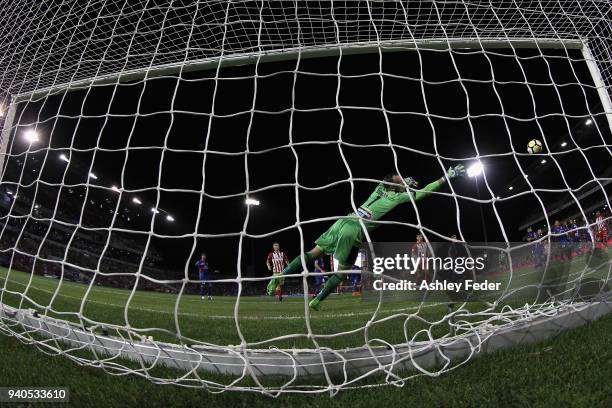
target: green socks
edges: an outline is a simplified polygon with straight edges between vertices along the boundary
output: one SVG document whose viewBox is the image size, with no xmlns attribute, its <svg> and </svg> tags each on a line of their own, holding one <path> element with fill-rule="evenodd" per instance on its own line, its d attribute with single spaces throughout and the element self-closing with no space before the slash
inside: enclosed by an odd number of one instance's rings
<svg viewBox="0 0 612 408">
<path fill-rule="evenodd" d="M 339 283 L 341 283 L 343 279 L 343 275 L 339 274 L 335 274 L 331 276 L 330 276 L 322 290 L 319 293 L 316 297 L 319 301 L 321 301 L 325 299 L 336 287 Z"/>
<path fill-rule="evenodd" d="M 298 256 L 292 260 L 283 271 L 282 274 L 286 275 L 287 274 L 293 274 L 297 272 L 301 272 L 302 265 L 301 256 Z M 304 256 L 307 266 L 313 262 L 314 258 L 309 252 L 305 252 Z"/>
<path fill-rule="evenodd" d="M 282 272 L 283 275 L 297 273 L 295 272 L 301 271 L 302 264 L 300 255 L 292 260 L 289 264 Z M 283 277 L 276 276 L 271 279 L 267 286 L 266 292 L 269 296 L 273 296 L 277 287 L 282 283 Z M 313 262 L 313 256 L 308 252 L 303 254 L 306 261 L 307 266 Z"/>
<path fill-rule="evenodd" d="M 325 285 L 316 297 L 320 301 L 324 300 L 336 287 L 340 283 L 343 281 L 344 276 L 341 274 L 334 274 L 329 277 Z M 287 267 L 283 270 L 283 274 L 293 274 L 298 272 L 302 270 L 302 266 L 301 257 L 298 256 L 291 261 Z M 314 261 L 314 257 L 308 252 L 304 254 L 307 266 L 310 268 L 310 264 Z"/>
<path fill-rule="evenodd" d="M 343 280 L 344 276 L 341 274 L 334 274 L 329 277 L 325 285 L 316 297 L 311 303 L 316 299 L 316 307 L 318 303 L 326 298 Z M 294 274 L 302 271 L 302 260 L 300 255 L 292 260 L 282 272 L 283 275 Z M 267 292 L 269 295 L 273 295 L 275 290 L 279 283 L 280 278 L 273 278 L 268 285 Z M 305 252 L 304 257 L 309 270 L 314 258 L 309 252 Z M 318 310 L 318 306 L 313 309 Z"/>
</svg>

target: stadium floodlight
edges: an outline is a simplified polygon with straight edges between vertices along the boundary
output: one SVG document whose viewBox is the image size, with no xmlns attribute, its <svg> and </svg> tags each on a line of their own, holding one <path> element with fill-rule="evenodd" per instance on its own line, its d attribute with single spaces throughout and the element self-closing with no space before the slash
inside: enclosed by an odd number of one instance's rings
<svg viewBox="0 0 612 408">
<path fill-rule="evenodd" d="M 479 160 L 478 162 L 474 163 L 468 167 L 467 172 L 468 177 L 472 178 L 482 174 L 482 173 L 484 169 L 482 164 Z"/>
<path fill-rule="evenodd" d="M 90 172 L 89 175 L 90 178 L 97 180 L 98 178 L 99 177 L 92 172 Z"/>
<path fill-rule="evenodd" d="M 63 154 L 60 154 L 59 158 L 63 161 L 69 163 L 70 160 L 69 159 L 66 155 L 62 153 Z"/>
<path fill-rule="evenodd" d="M 30 144 L 34 143 L 39 141 L 39 135 L 37 131 L 33 129 L 29 129 L 25 131 L 24 130 L 23 136 L 26 141 Z"/>
<path fill-rule="evenodd" d="M 254 238 L 283 239 L 286 233 L 300 238 L 286 241 L 290 254 L 309 248 L 314 231 L 329 228 L 337 208 L 358 210 L 357 194 L 335 192 L 314 194 L 302 174 L 318 158 L 298 145 L 318 143 L 322 131 L 342 169 L 325 168 L 325 185 L 342 187 L 376 179 L 382 167 L 417 175 L 423 182 L 443 178 L 442 167 L 434 171 L 406 157 L 404 150 L 437 163 L 462 161 L 470 167 L 482 158 L 488 173 L 503 173 L 497 162 L 513 158 L 522 176 L 527 172 L 517 146 L 534 135 L 553 147 L 553 131 L 513 127 L 514 120 L 536 123 L 549 110 L 566 124 L 575 121 L 586 132 L 570 147 L 590 165 L 580 179 L 601 190 L 603 173 L 592 167 L 609 166 L 609 157 L 593 159 L 585 147 L 605 142 L 612 115 L 605 115 L 586 129 L 585 120 L 596 121 L 588 107 L 601 104 L 603 112 L 612 112 L 608 86 L 611 82 L 608 3 L 600 0 L 541 2 L 420 1 L 266 2 L 257 1 L 129 2 L 45 2 L 40 13 L 32 0 L 0 6 L 2 56 L 2 100 L 6 110 L 1 122 L 0 165 L 5 183 L 21 195 L 24 207 L 11 210 L 0 237 L 9 262 L 0 291 L 0 335 L 12 335 L 38 348 L 114 374 L 140 375 L 157 384 L 199 387 L 212 392 L 241 391 L 281 397 L 286 393 L 334 394 L 348 388 L 407 384 L 413 375 L 441 376 L 483 352 L 534 339 L 603 315 L 602 290 L 587 303 L 575 279 L 563 279 L 564 287 L 517 304 L 503 304 L 508 296 L 492 292 L 476 307 L 463 307 L 459 298 L 423 309 L 423 299 L 394 310 L 376 299 L 346 319 L 339 318 L 333 301 L 320 313 L 305 307 L 271 308 L 269 300 L 244 299 L 255 283 L 242 265 L 259 263 L 253 249 L 253 229 L 265 233 Z M 67 204 L 63 191 L 74 184 L 65 167 L 53 159 L 65 173 L 59 177 L 36 179 L 20 155 L 25 148 L 21 130 L 38 128 L 50 151 L 64 152 L 71 162 L 72 151 L 87 151 L 88 168 L 111 175 L 96 164 L 107 159 L 123 186 L 137 184 L 138 169 L 145 170 L 148 199 L 178 193 L 189 204 L 173 237 L 140 224 L 148 216 L 144 203 L 131 192 L 108 223 L 81 204 L 99 198 L 93 189 L 74 186 Z M 461 204 L 473 181 L 477 190 L 485 177 L 481 164 L 466 171 L 473 178 L 442 185 L 412 208 L 410 215 L 391 222 L 403 228 L 418 227 L 432 236 L 446 236 L 451 228 L 461 237 L 474 236 L 470 208 Z M 487 186 L 487 197 L 476 197 L 482 214 L 497 190 L 511 216 L 494 211 L 485 230 L 516 231 L 515 220 L 537 210 L 550 226 L 548 193 L 571 191 L 571 176 L 553 182 L 538 174 L 539 188 L 525 191 L 525 180 Z M 193 264 L 201 245 L 233 253 L 231 271 L 215 287 L 233 297 L 214 306 L 215 330 L 207 330 L 208 313 L 195 306 Z M 34 272 L 43 253 L 46 265 L 77 271 L 90 278 L 68 303 L 55 301 L 60 288 L 51 296 L 32 291 L 40 281 Z M 554 102 L 537 92 L 464 94 L 447 88 L 449 81 L 463 89 L 481 81 L 495 88 L 516 81 L 530 90 L 540 87 L 539 72 L 547 72 L 551 83 L 566 82 L 567 73 L 560 62 L 572 63 L 578 73 Z M 32 225 L 25 203 L 43 202 L 48 211 L 49 233 L 38 234 L 24 253 L 20 237 Z M 367 210 L 347 222 L 361 227 L 332 229 L 328 237 L 371 242 Z M 182 262 L 183 276 L 151 268 L 150 253 L 164 255 L 180 246 L 168 262 Z M 312 279 L 309 259 L 302 258 L 304 276 L 284 278 L 306 299 Z M 260 103 L 262 95 L 283 102 L 282 124 L 259 121 L 275 107 Z M 184 131 L 195 124 L 206 129 L 205 143 L 185 142 Z M 100 286 L 113 284 L 104 271 L 120 271 L 131 292 Z M 473 121 L 485 118 L 510 125 L 492 135 Z M 274 205 L 297 215 L 262 214 L 255 229 L 249 216 Z M 369 145 L 379 146 L 379 134 L 392 160 L 372 158 Z M 405 129 L 419 129 L 424 112 L 433 130 L 404 138 Z M 457 123 L 458 137 L 444 137 L 438 123 Z M 561 140 L 546 156 L 568 163 Z M 517 279 L 507 279 L 513 291 L 543 280 Z M 149 221 L 174 222 L 174 217 L 159 208 Z M 585 200 L 569 193 L 568 202 L 586 215 Z M 141 296 L 160 302 L 135 312 Z M 112 255 L 119 245 L 126 249 L 128 265 Z M 424 76 L 411 73 L 412 66 L 435 66 Z M 62 249 L 54 237 L 65 230 L 71 235 Z M 571 104 L 575 109 L 562 109 L 587 94 L 594 104 Z M 149 137 L 151 125 L 164 139 L 161 155 L 159 141 Z M 499 106 L 537 107 L 520 114 Z M 230 140 L 225 122 L 240 117 L 240 126 L 232 126 Z M 293 191 L 277 197 L 262 192 L 286 188 Z M 117 293 L 117 302 L 88 302 Z M 366 144 L 351 143 L 367 127 Z M 261 146 L 272 154 L 251 162 Z M 12 285 L 24 268 L 27 285 Z M 253 83 L 240 92 L 225 83 Z M 452 212 L 438 202 L 448 199 L 458 204 Z M 141 120 L 163 116 L 166 120 L 141 126 Z M 182 92 L 187 70 L 193 93 Z M 287 66 L 293 66 L 294 81 L 284 81 Z M 400 102 L 414 93 L 420 96 L 417 104 Z M 376 236 L 392 230 L 383 219 Z M 238 209 L 224 205 L 229 196 L 237 200 Z M 353 78 L 354 71 L 369 79 L 367 85 Z M 173 294 L 139 291 L 150 286 Z M 262 165 L 279 169 L 262 176 Z M 86 245 L 72 245 L 73 239 L 87 238 Z M 182 163 L 170 146 L 180 146 Z M 367 330 L 377 325 L 376 340 Z M 288 163 L 296 172 L 283 175 Z M 535 268 L 520 268 L 521 277 Z M 562 176 L 571 169 L 559 164 Z M 344 95 L 359 94 L 358 102 Z"/>
<path fill-rule="evenodd" d="M 120 190 L 116 185 L 112 185 L 114 186 L 111 186 L 111 190 L 115 191 L 116 192 L 120 192 Z"/>
<path fill-rule="evenodd" d="M 593 123 L 592 119 L 587 119 L 585 123 L 587 126 L 592 124 Z"/>
<path fill-rule="evenodd" d="M 258 206 L 260 205 L 260 201 L 252 198 L 246 198 L 245 203 L 246 205 L 253 206 Z"/>
<path fill-rule="evenodd" d="M 8 190 L 7 190 L 6 194 L 7 192 L 7 194 L 12 196 L 14 193 L 12 191 Z"/>
<path fill-rule="evenodd" d="M 151 212 L 155 214 L 159 214 L 160 211 L 159 210 L 155 208 L 151 208 Z"/>
<path fill-rule="evenodd" d="M 542 164 L 546 164 L 547 162 L 547 160 L 546 159 L 542 159 L 540 163 Z"/>
</svg>

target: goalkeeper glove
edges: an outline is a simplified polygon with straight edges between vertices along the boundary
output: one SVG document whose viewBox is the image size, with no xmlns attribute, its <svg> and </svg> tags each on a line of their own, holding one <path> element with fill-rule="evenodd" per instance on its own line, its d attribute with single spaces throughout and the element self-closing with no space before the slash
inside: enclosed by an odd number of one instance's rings
<svg viewBox="0 0 612 408">
<path fill-rule="evenodd" d="M 450 179 L 457 177 L 464 176 L 466 171 L 465 172 L 465 167 L 461 164 L 457 164 L 459 165 L 449 167 L 448 171 L 447 172 L 447 177 Z"/>
<path fill-rule="evenodd" d="M 414 188 L 418 187 L 418 182 L 412 178 L 410 177 L 408 177 L 404 179 L 405 184 L 409 187 Z"/>
</svg>

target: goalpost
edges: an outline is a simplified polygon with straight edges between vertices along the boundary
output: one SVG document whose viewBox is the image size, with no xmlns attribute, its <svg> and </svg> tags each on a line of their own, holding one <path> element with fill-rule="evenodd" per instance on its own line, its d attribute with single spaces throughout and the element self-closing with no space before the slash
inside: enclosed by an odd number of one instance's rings
<svg viewBox="0 0 612 408">
<path fill-rule="evenodd" d="M 352 193 L 344 208 L 355 211 L 360 203 L 354 194 L 359 183 L 375 183 L 378 173 L 360 177 L 341 149 L 389 149 L 396 172 L 407 167 L 398 157 L 407 152 L 432 159 L 442 172 L 452 162 L 510 157 L 527 184 L 521 192 L 511 187 L 504 198 L 497 195 L 485 172 L 483 196 L 472 197 L 450 184 L 450 193 L 435 193 L 453 205 L 460 241 L 465 241 L 460 201 L 489 206 L 510 253 L 509 225 L 504 225 L 501 205 L 514 203 L 529 194 L 546 215 L 545 193 L 566 193 L 585 221 L 582 230 L 595 226 L 562 162 L 568 151 L 555 150 L 556 136 L 543 130 L 549 117 L 559 118 L 570 142 L 570 152 L 585 162 L 586 186 L 602 193 L 610 209 L 609 179 L 597 172 L 591 154 L 612 166 L 612 8 L 608 1 L 364 1 L 296 1 L 220 0 L 155 2 L 118 0 L 52 3 L 24 0 L 1 11 L 0 83 L 1 121 L 0 159 L 2 206 L 0 216 L 0 252 L 5 272 L 0 275 L 0 331 L 51 354 L 61 354 L 82 365 L 97 366 L 115 375 L 135 374 L 155 382 L 205 388 L 215 393 L 229 390 L 254 391 L 273 396 L 288 392 L 338 392 L 343 389 L 391 384 L 399 386 L 415 375 L 437 376 L 463 365 L 480 353 L 542 339 L 599 318 L 612 310 L 609 286 L 612 262 L 582 268 L 557 299 L 510 306 L 495 298 L 476 312 L 464 303 L 430 321 L 423 310 L 446 305 L 421 303 L 390 311 L 382 310 L 380 299 L 359 329 L 318 334 L 305 298 L 302 331 L 252 341 L 243 331 L 239 317 L 245 285 L 267 281 L 271 276 L 248 277 L 240 263 L 248 255 L 246 239 L 271 238 L 290 229 L 299 235 L 302 254 L 313 239 L 303 231 L 316 222 L 333 222 L 338 216 L 302 218 L 299 193 L 346 184 Z M 192 260 L 199 255 L 199 239 L 223 239 L 229 237 L 237 239 L 236 275 L 219 281 L 238 287 L 232 316 L 226 321 L 239 343 L 219 344 L 181 332 L 181 304 L 190 294 Z M 239 198 L 281 187 L 291 188 L 296 221 L 264 234 L 249 233 L 247 226 L 254 215 L 248 206 L 240 231 L 206 231 L 206 202 Z M 196 200 L 196 214 L 179 238 L 189 240 L 182 277 L 153 276 L 144 272 L 154 247 L 178 238 L 160 230 L 159 208 L 169 194 L 183 194 Z M 287 116 L 287 142 L 261 151 L 288 150 L 296 169 L 292 183 L 271 180 L 264 186 L 250 187 L 249 158 L 258 154 L 248 144 L 261 136 L 254 126 L 256 114 Z M 531 122 L 541 133 L 547 159 L 560 175 L 562 187 L 537 186 L 529 180 L 514 122 Z M 141 326 L 127 311 L 139 296 L 139 286 L 151 283 L 179 288 L 168 328 Z M 328 185 L 312 187 L 300 183 L 301 146 L 339 146 L 338 160 L 348 176 L 335 177 Z M 122 325 L 90 316 L 90 301 L 99 281 L 118 275 L 132 282 L 122 310 L 126 323 Z M 202 154 L 199 188 L 163 185 L 163 163 L 172 152 Z M 244 155 L 245 188 L 237 193 L 210 193 L 207 186 L 216 175 L 208 166 L 215 154 L 227 159 Z M 381 114 L 385 142 L 358 144 L 346 139 L 349 112 L 361 110 Z M 336 83 L 333 105 L 302 108 L 296 104 L 298 77 L 331 77 Z M 296 140 L 299 112 L 329 112 L 337 114 L 339 126 L 333 140 Z M 431 134 L 432 151 L 397 142 L 391 116 L 398 114 L 424 121 Z M 140 151 L 160 151 L 160 163 L 153 186 L 129 188 L 128 161 Z M 259 108 L 261 81 L 276 74 L 290 77 L 290 106 L 274 112 Z M 398 110 L 387 106 L 385 81 L 392 79 L 417 84 L 424 111 Z M 465 121 L 474 156 L 447 155 L 438 121 Z M 373 107 L 342 103 L 341 88 L 353 78 L 376 78 L 380 88 Z M 240 152 L 219 150 L 213 145 L 218 120 L 241 116 L 249 119 L 239 136 Z M 505 151 L 484 154 L 474 123 L 487 115 L 503 123 Z M 455 116 L 436 113 L 432 95 L 448 83 L 456 84 L 463 98 L 455 103 L 468 113 Z M 122 220 L 124 204 L 150 192 L 154 216 L 137 228 Z M 63 279 L 71 270 L 88 277 L 77 310 L 62 310 Z M 135 145 L 140 135 L 136 120 L 157 115 L 169 116 L 169 122 L 157 131 L 163 139 L 159 146 Z M 189 148 L 172 148 L 175 125 L 200 119 L 203 145 Z M 470 84 L 488 85 L 502 112 L 471 114 Z M 116 165 L 122 185 L 103 185 L 94 167 L 109 153 L 126 154 Z M 248 108 L 226 114 L 222 82 L 230 80 L 250 81 L 254 92 L 228 96 Z M 428 241 L 450 239 L 449 233 L 422 222 L 420 207 L 414 206 L 415 222 L 387 222 L 423 232 Z M 452 80 L 430 80 L 422 62 L 431 54 L 447 57 Z M 61 279 L 52 293 L 41 294 L 34 277 L 41 265 L 59 270 Z M 401 341 L 393 342 L 369 334 L 373 327 L 398 319 L 405 330 Z M 119 265 L 113 251 L 130 245 L 139 248 L 133 272 L 111 271 Z M 185 85 L 206 82 L 213 84 L 189 109 L 177 102 Z M 158 80 L 171 84 L 166 91 L 167 105 L 152 112 L 142 110 Z M 363 55 L 379 62 L 367 73 L 345 74 L 342 66 L 349 57 Z M 460 58 L 481 58 L 491 77 L 474 78 L 462 73 Z M 535 95 L 540 86 L 550 86 L 560 109 L 551 114 L 539 114 L 543 99 Z M 593 269 L 602 273 L 596 292 L 586 301 L 577 288 Z M 593 143 L 584 146 L 572 130 L 574 121 L 591 120 Z M 382 63 L 390 55 L 405 55 L 419 67 L 416 74 Z M 134 121 L 115 136 L 127 139 L 125 147 L 108 147 L 105 141 L 123 117 Z M 84 221 L 94 200 L 107 213 L 103 226 L 91 227 Z M 510 83 L 524 85 L 528 97 L 515 101 L 503 96 L 502 88 Z M 498 79 L 499 61 L 506 58 L 523 79 Z M 546 74 L 545 83 L 530 82 L 529 63 L 538 60 Z M 525 104 L 527 98 L 534 108 L 528 119 L 512 116 L 510 104 Z M 302 64 L 320 59 L 332 62 L 333 72 L 311 72 Z M 580 114 L 566 106 L 565 88 L 573 88 L 581 98 Z M 348 338 L 358 332 L 361 340 L 336 346 L 320 345 L 326 340 Z M 287 277 L 301 283 L 306 294 L 312 271 Z M 85 157 L 78 168 L 85 178 L 72 182 L 77 157 Z M 557 83 L 556 64 L 562 64 L 569 78 Z M 53 175 L 49 169 L 59 156 L 67 164 Z M 271 73 L 259 74 L 265 65 L 286 63 Z M 79 146 L 83 133 L 92 131 L 88 147 Z M 121 93 L 130 86 L 137 90 L 133 101 Z M 22 139 L 24 131 L 39 132 L 26 143 Z M 283 346 L 289 342 L 306 340 L 310 346 Z M 94 130 L 78 128 L 91 121 L 99 124 Z M 172 369 L 171 374 L 157 374 L 157 367 Z M 175 222 L 176 214 L 164 213 L 165 220 Z M 159 332 L 175 341 L 156 339 Z M 76 213 L 66 216 L 68 202 Z M 545 217 L 549 231 L 555 220 Z M 424 328 L 409 333 L 411 324 Z M 38 161 L 39 167 L 28 167 L 31 160 Z M 129 237 L 118 243 L 117 233 Z"/>
</svg>

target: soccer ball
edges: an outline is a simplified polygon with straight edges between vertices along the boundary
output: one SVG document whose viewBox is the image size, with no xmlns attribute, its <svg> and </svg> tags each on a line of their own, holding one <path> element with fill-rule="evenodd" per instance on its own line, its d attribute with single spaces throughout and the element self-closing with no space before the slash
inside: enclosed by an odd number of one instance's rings
<svg viewBox="0 0 612 408">
<path fill-rule="evenodd" d="M 533 140 L 530 140 L 527 146 L 527 149 L 528 153 L 532 154 L 539 153 L 542 151 L 542 144 L 539 140 L 535 139 L 531 139 Z"/>
</svg>

